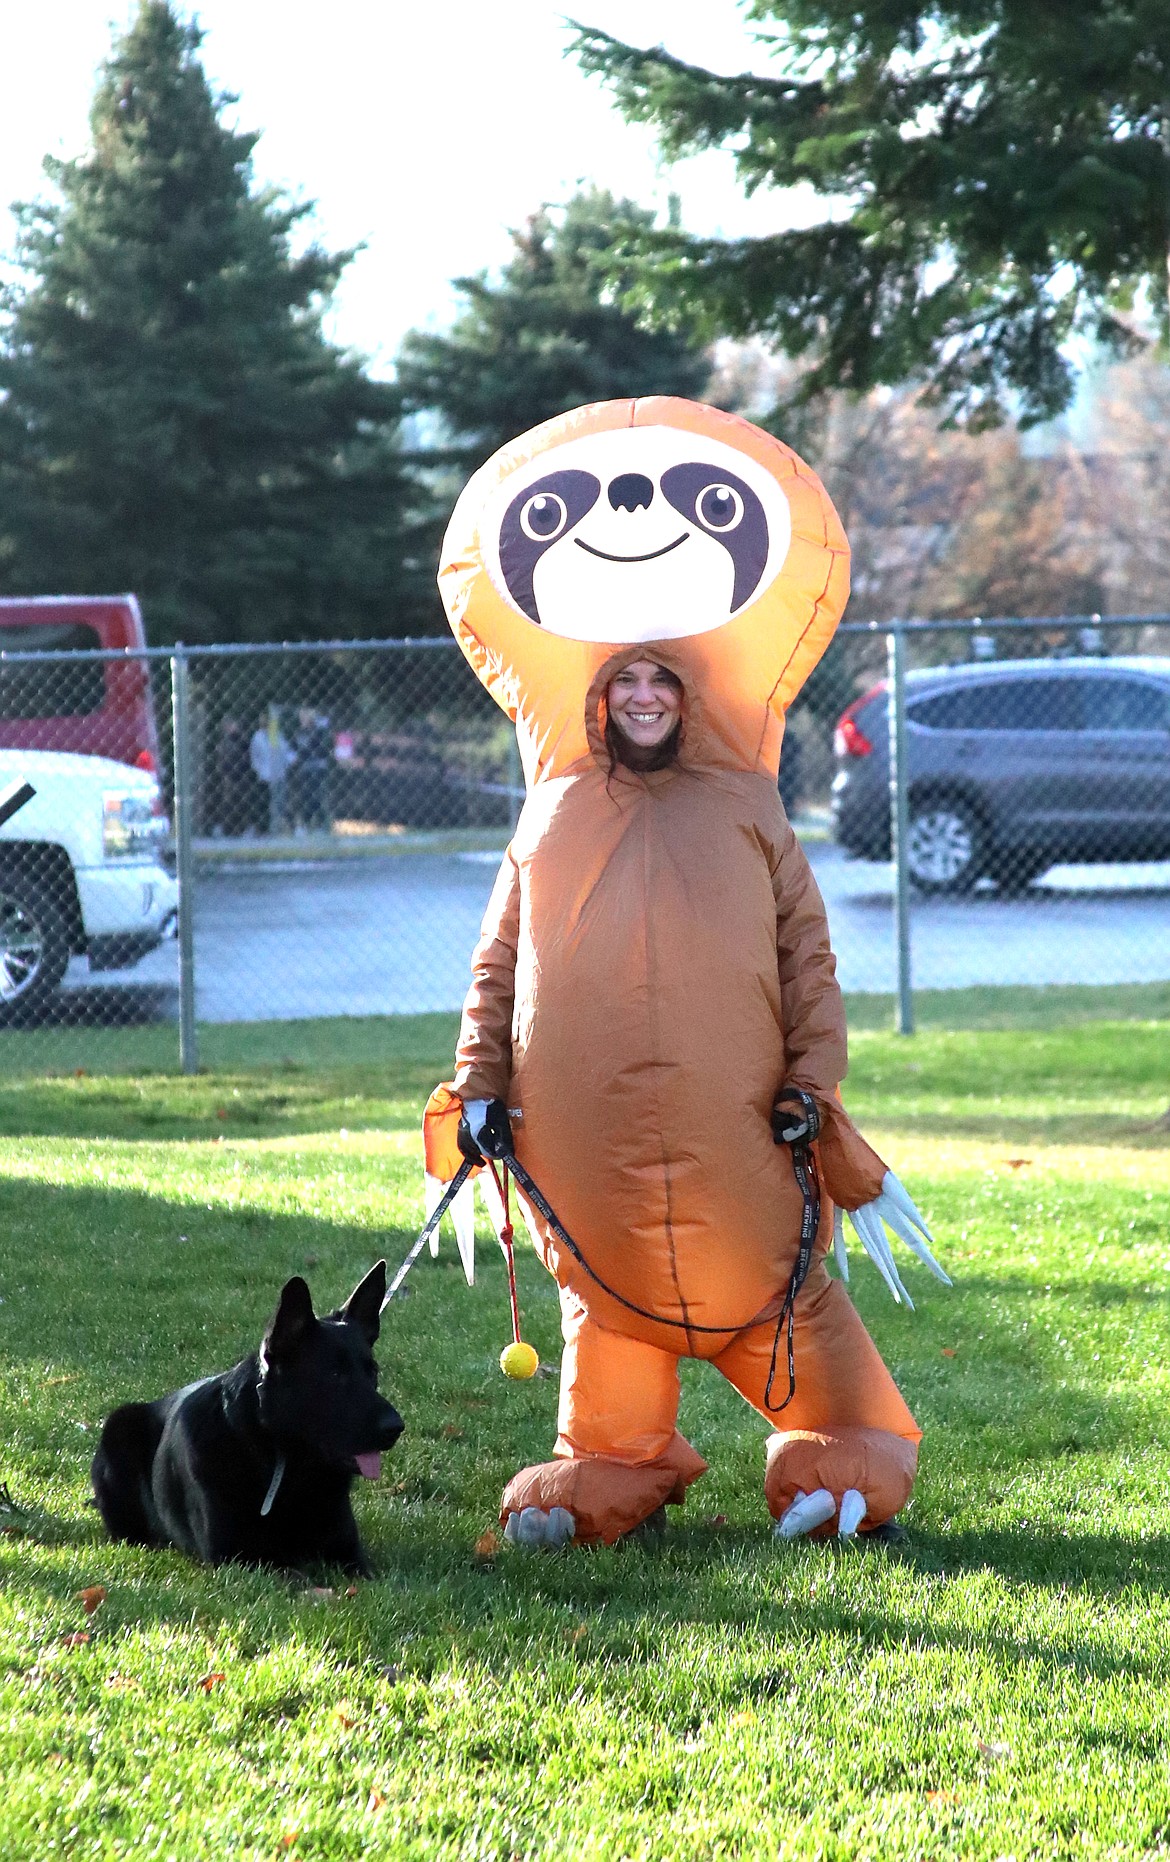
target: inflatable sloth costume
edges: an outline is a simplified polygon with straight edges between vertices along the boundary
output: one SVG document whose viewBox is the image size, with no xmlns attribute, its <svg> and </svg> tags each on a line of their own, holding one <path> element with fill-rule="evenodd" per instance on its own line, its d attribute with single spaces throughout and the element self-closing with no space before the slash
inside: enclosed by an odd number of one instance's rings
<svg viewBox="0 0 1170 1862">
<path fill-rule="evenodd" d="M 439 582 L 454 633 L 477 675 L 516 724 L 528 795 L 488 906 L 461 1027 L 454 1082 L 433 1094 L 424 1126 L 429 1174 L 448 1181 L 460 1162 L 454 1135 L 462 1105 L 500 1098 L 510 1112 L 516 1151 L 585 1257 L 586 1272 L 529 1206 L 524 1211 L 539 1255 L 560 1286 L 564 1339 L 558 1436 L 552 1461 L 517 1474 L 504 1492 L 501 1519 L 524 1516 L 532 1543 L 555 1508 L 578 1540 L 611 1542 L 684 1493 L 707 1465 L 676 1429 L 680 1356 L 709 1359 L 776 1429 L 767 1446 L 765 1498 L 784 1531 L 875 1529 L 907 1500 L 921 1434 L 840 1283 L 825 1271 L 836 1206 L 852 1212 L 865 1244 L 896 1283 L 880 1217 L 918 1246 L 903 1212 L 917 1213 L 843 1110 L 837 1090 L 846 1069 L 845 1023 L 821 896 L 779 801 L 777 778 L 786 709 L 829 643 L 848 597 L 848 545 L 820 481 L 789 449 L 742 419 L 678 399 L 656 398 L 593 405 L 542 425 L 495 455 L 469 482 L 447 531 Z M 605 691 L 616 671 L 638 658 L 660 662 L 683 682 L 682 733 L 676 761 L 642 775 L 613 762 L 605 744 Z M 816 1154 L 823 1194 L 813 1264 L 794 1306 L 795 1393 L 787 1403 L 787 1358 L 777 1325 L 799 1247 L 803 1203 L 788 1148 L 773 1141 L 772 1106 L 785 1085 L 811 1094 L 821 1118 Z"/>
</svg>

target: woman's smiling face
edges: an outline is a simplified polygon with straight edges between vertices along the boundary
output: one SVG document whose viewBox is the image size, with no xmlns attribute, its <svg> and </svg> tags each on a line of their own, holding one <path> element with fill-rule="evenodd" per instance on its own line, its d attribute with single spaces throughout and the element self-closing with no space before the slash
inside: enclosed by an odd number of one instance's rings
<svg viewBox="0 0 1170 1862">
<path fill-rule="evenodd" d="M 656 749 L 664 743 L 679 722 L 683 696 L 681 683 L 675 674 L 655 661 L 639 659 L 630 663 L 614 676 L 607 689 L 608 716 L 615 729 L 632 744 L 643 750 Z"/>
</svg>

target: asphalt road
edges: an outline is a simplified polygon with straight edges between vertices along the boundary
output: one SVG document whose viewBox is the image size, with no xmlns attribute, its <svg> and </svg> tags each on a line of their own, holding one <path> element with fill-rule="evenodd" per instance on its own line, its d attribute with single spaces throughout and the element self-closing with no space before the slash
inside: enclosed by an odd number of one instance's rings
<svg viewBox="0 0 1170 1862">
<path fill-rule="evenodd" d="M 469 958 L 498 863 L 498 855 L 403 852 L 385 857 L 222 863 L 200 873 L 195 916 L 198 1014 L 202 1020 L 218 1022 L 458 1009 L 466 990 Z M 1170 862 L 1152 866 L 1058 868 L 1021 897 L 1002 897 L 990 890 L 953 900 L 915 899 L 912 914 L 913 981 L 921 989 L 981 984 L 1059 984 L 1156 981 L 1170 978 Z M 813 842 L 807 849 L 825 897 L 844 990 L 891 992 L 897 975 L 889 867 L 846 860 L 835 845 Z M 129 973 L 94 979 L 81 962 L 73 966 L 69 981 L 71 1022 L 145 1019 L 175 1013 L 177 966 L 174 945 L 166 946 Z"/>
</svg>

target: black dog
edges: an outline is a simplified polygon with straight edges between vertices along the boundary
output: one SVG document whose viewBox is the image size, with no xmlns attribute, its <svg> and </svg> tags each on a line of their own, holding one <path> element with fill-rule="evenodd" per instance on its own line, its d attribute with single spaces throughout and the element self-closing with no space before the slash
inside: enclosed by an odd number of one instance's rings
<svg viewBox="0 0 1170 1862">
<path fill-rule="evenodd" d="M 391 1448 L 404 1428 L 396 1409 L 379 1395 L 372 1348 L 378 1337 L 387 1274 L 384 1260 L 372 1268 L 341 1309 L 320 1319 L 314 1314 L 309 1288 L 299 1276 L 286 1282 L 261 1347 L 231 1370 L 187 1386 L 152 1403 L 131 1403 L 116 1410 L 105 1424 L 91 1471 L 96 1503 L 113 1538 L 158 1548 L 170 1544 L 212 1565 L 232 1561 L 287 1567 L 329 1563 L 363 1576 L 371 1575 L 352 1511 L 349 1491 L 355 1475 L 377 1478 L 381 1451 Z"/>
</svg>

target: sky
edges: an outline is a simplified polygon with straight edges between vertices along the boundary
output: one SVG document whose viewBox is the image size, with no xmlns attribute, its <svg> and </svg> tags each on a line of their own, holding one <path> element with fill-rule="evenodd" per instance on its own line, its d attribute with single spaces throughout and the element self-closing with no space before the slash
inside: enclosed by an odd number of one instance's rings
<svg viewBox="0 0 1170 1862">
<path fill-rule="evenodd" d="M 367 355 L 376 373 L 385 373 L 407 328 L 444 328 L 457 305 L 450 279 L 501 264 L 510 250 L 508 231 L 544 203 L 557 203 L 590 181 L 665 212 L 668 195 L 678 193 L 687 230 L 733 236 L 767 231 L 811 217 L 810 203 L 775 193 L 743 198 L 729 153 L 713 152 L 664 169 L 649 130 L 624 124 L 604 87 L 565 56 L 571 35 L 564 12 L 638 44 L 662 44 L 686 60 L 726 71 L 775 69 L 731 0 L 315 0 L 206 0 L 192 11 L 206 33 L 200 55 L 214 87 L 237 95 L 225 118 L 234 127 L 262 132 L 253 160 L 257 179 L 317 203 L 310 230 L 328 248 L 364 247 L 342 280 L 328 328 L 334 339 Z M 69 157 L 84 151 L 96 72 L 116 33 L 135 15 L 134 0 L 0 0 L 5 62 L 0 101 L 0 203 L 33 198 L 47 190 L 40 166 L 46 153 Z M 13 222 L 0 210 L 0 253 L 12 250 Z"/>
</svg>

